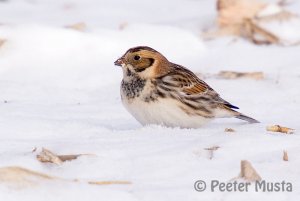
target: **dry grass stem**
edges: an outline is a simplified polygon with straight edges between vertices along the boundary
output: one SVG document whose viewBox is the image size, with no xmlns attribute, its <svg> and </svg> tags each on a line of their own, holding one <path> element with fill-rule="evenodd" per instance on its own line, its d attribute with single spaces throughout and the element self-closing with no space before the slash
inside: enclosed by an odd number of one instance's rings
<svg viewBox="0 0 300 201">
<path fill-rule="evenodd" d="M 208 151 L 208 158 L 211 159 L 214 157 L 214 152 L 220 148 L 219 146 L 211 146 L 213 147 L 206 148 L 204 149 Z"/>
</svg>

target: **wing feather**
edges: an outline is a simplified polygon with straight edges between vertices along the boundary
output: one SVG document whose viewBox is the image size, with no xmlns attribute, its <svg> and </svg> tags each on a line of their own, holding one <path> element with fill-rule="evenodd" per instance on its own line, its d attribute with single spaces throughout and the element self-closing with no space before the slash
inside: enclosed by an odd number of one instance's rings
<svg viewBox="0 0 300 201">
<path fill-rule="evenodd" d="M 162 80 L 165 85 L 171 91 L 175 91 L 182 96 L 189 99 L 193 99 L 195 101 L 201 101 L 205 100 L 219 105 L 226 108 L 238 109 L 239 108 L 233 105 L 221 98 L 219 94 L 212 89 L 209 85 L 197 77 L 194 73 L 187 69 L 183 67 L 176 64 L 173 64 L 173 70 L 171 70 L 168 74 L 163 76 Z"/>
</svg>

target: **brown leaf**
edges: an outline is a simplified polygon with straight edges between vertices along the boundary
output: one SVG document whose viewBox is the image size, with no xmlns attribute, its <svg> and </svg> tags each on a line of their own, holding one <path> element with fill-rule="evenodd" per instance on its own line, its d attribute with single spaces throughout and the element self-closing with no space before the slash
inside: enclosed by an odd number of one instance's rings
<svg viewBox="0 0 300 201">
<path fill-rule="evenodd" d="M 5 39 L 1 39 L 0 37 L 0 47 L 3 46 L 6 41 Z"/>
<path fill-rule="evenodd" d="M 252 20 L 248 18 L 245 18 L 244 21 L 242 33 L 243 36 L 250 39 L 254 44 L 259 44 L 257 45 L 266 44 L 278 44 L 280 41 L 280 39 L 275 35 L 259 26 L 259 25 Z"/>
<path fill-rule="evenodd" d="M 58 155 L 54 153 L 47 149 L 43 148 L 42 147 L 42 151 L 36 156 L 39 161 L 44 163 L 46 162 L 53 163 L 59 165 L 61 165 L 63 162 L 72 160 L 76 159 L 80 156 L 87 155 L 94 155 L 92 154 L 82 154 L 64 155 Z"/>
<path fill-rule="evenodd" d="M 287 151 L 284 150 L 283 153 L 283 159 L 284 161 L 288 161 L 289 160 L 288 157 Z"/>
<path fill-rule="evenodd" d="M 128 22 L 123 22 L 119 24 L 119 30 L 123 30 L 128 27 Z"/>
<path fill-rule="evenodd" d="M 83 32 L 85 31 L 87 27 L 85 23 L 83 22 L 79 22 L 71 25 L 64 26 L 67 28 Z"/>
<path fill-rule="evenodd" d="M 234 25 L 239 25 L 243 24 L 243 20 L 246 18 L 250 18 L 250 19 L 254 18 L 256 14 L 266 6 L 266 4 L 255 0 L 218 0 L 217 3 L 218 15 L 218 19 L 217 19 L 219 27 L 226 27 Z"/>
<path fill-rule="evenodd" d="M 78 157 L 84 155 L 82 154 L 79 154 L 75 155 L 57 155 L 60 160 L 64 162 L 67 161 L 69 161 L 77 159 Z M 83 154 L 86 155 L 88 154 Z"/>
<path fill-rule="evenodd" d="M 288 134 L 293 134 L 295 130 L 296 129 L 286 128 L 288 127 L 283 127 L 279 125 L 275 125 L 273 126 L 267 126 L 266 130 L 268 131 L 277 132 Z"/>
<path fill-rule="evenodd" d="M 21 188 L 33 186 L 37 185 L 39 180 L 49 180 L 54 179 L 56 178 L 48 175 L 21 167 L 16 166 L 12 166 L 10 167 L 4 167 L 0 168 L 0 182 L 5 184 L 19 188 Z"/>
<path fill-rule="evenodd" d="M 47 181 L 58 182 L 56 181 L 66 182 L 85 183 L 93 185 L 109 185 L 116 184 L 120 185 L 127 184 L 131 184 L 131 182 L 129 181 L 114 180 L 108 181 L 85 181 L 77 179 L 64 179 L 59 177 L 55 177 L 47 174 L 42 173 L 32 170 L 17 166 L 10 166 L 8 167 L 1 167 L 0 170 L 0 183 L 4 184 L 10 187 L 13 187 L 18 189 L 31 187 L 39 185 L 41 185 L 45 182 L 42 181 Z"/>
<path fill-rule="evenodd" d="M 32 153 L 36 152 L 37 151 L 37 147 L 34 147 L 32 151 Z"/>
<path fill-rule="evenodd" d="M 269 30 L 267 26 L 265 28 L 261 26 L 267 22 L 272 22 L 276 21 L 280 22 L 287 21 L 293 18 L 298 18 L 298 16 L 284 9 L 281 4 L 274 4 L 266 3 L 261 1 L 253 0 L 218 0 L 217 3 L 218 16 L 217 20 L 218 24 L 218 30 L 214 32 L 208 32 L 204 34 L 205 39 L 209 39 L 221 36 L 231 35 L 244 37 L 250 40 L 255 44 L 261 45 L 262 44 L 269 44 L 292 45 L 298 45 L 300 41 L 286 41 L 285 39 L 281 39 L 277 34 Z"/>
<path fill-rule="evenodd" d="M 224 132 L 235 132 L 235 130 L 231 128 L 225 128 Z"/>
<path fill-rule="evenodd" d="M 263 72 L 243 72 L 227 71 L 221 71 L 218 73 L 218 77 L 220 77 L 226 79 L 232 79 L 245 78 L 249 78 L 253 79 L 258 80 L 264 79 L 264 75 Z"/>
<path fill-rule="evenodd" d="M 239 177 L 244 179 L 248 181 L 260 181 L 262 178 L 260 176 L 253 167 L 250 162 L 246 160 L 242 160 L 241 163 L 241 171 Z"/>
<path fill-rule="evenodd" d="M 43 147 L 41 153 L 36 156 L 37 160 L 39 160 L 39 161 L 44 163 L 46 162 L 53 163 L 59 165 L 61 165 L 63 162 L 57 155 L 51 152 L 51 151 L 44 148 Z"/>
</svg>

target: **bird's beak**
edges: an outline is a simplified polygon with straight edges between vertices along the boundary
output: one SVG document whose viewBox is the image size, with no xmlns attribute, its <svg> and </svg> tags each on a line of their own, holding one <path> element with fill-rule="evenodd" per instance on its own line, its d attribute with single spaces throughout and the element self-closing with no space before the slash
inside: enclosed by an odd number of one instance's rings
<svg viewBox="0 0 300 201">
<path fill-rule="evenodd" d="M 124 65 L 124 62 L 125 58 L 123 57 L 121 57 L 115 61 L 114 64 L 117 66 L 122 66 L 123 63 Z"/>
</svg>

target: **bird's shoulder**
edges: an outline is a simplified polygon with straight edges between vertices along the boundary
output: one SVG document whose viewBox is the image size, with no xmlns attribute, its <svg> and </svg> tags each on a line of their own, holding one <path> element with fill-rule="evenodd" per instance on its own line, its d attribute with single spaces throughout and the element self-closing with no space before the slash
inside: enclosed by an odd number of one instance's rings
<svg viewBox="0 0 300 201">
<path fill-rule="evenodd" d="M 168 72 L 159 78 L 164 84 L 172 86 L 177 88 L 187 95 L 193 95 L 207 93 L 213 92 L 216 93 L 209 85 L 198 77 L 191 71 L 183 66 L 174 63 L 170 63 L 170 66 Z"/>
<path fill-rule="evenodd" d="M 200 79 L 197 75 L 188 69 L 182 66 L 177 64 L 171 63 L 170 66 L 169 71 L 164 75 L 159 78 L 161 83 L 166 87 L 173 91 L 176 91 L 179 95 L 187 98 L 191 98 L 196 100 L 198 98 L 202 100 L 205 99 L 230 108 L 237 109 L 239 108 L 222 99 L 218 93 L 204 81 Z"/>
</svg>

